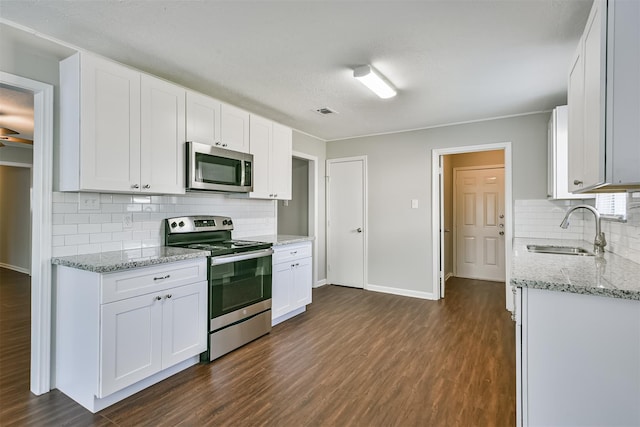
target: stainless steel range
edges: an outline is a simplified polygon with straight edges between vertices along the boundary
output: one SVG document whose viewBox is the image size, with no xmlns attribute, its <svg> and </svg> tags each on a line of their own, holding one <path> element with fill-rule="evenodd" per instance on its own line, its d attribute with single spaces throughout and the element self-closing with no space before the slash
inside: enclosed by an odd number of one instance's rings
<svg viewBox="0 0 640 427">
<path fill-rule="evenodd" d="M 209 343 L 207 353 L 200 356 L 202 361 L 211 361 L 271 331 L 271 313 L 272 277 L 271 256 L 273 252 L 270 243 L 232 240 L 233 223 L 231 218 L 220 216 L 188 216 L 165 219 L 165 245 L 170 246 L 177 246 L 210 251 L 208 276 L 209 288 Z"/>
</svg>

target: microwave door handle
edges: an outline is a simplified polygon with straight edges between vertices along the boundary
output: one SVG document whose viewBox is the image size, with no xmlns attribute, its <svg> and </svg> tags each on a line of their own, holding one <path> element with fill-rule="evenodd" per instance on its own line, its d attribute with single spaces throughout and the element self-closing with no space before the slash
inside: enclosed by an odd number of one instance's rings
<svg viewBox="0 0 640 427">
<path fill-rule="evenodd" d="M 221 265 L 229 263 L 247 260 L 273 255 L 273 250 L 269 248 L 269 249 L 247 252 L 239 254 L 235 254 L 213 257 L 211 259 L 211 266 Z"/>
</svg>

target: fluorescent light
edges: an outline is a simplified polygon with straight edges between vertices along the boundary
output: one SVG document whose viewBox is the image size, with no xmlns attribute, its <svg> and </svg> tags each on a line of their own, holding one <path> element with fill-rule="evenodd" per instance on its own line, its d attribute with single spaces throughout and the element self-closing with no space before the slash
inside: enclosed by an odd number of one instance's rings
<svg viewBox="0 0 640 427">
<path fill-rule="evenodd" d="M 354 69 L 354 77 L 361 82 L 378 96 L 384 99 L 390 98 L 396 95 L 396 91 L 374 68 L 369 65 L 364 65 Z"/>
</svg>

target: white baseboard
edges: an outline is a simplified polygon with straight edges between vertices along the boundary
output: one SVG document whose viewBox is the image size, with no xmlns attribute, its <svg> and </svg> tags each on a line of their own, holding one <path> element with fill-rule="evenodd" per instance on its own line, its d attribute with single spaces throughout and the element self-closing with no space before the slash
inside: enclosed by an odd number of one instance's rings
<svg viewBox="0 0 640 427">
<path fill-rule="evenodd" d="M 323 279 L 318 281 L 311 287 L 316 288 L 323 286 L 327 284 L 327 279 Z"/>
<path fill-rule="evenodd" d="M 434 293 L 403 289 L 383 286 L 368 284 L 366 290 L 397 295 L 417 298 L 431 300 L 436 300 Z"/>
<path fill-rule="evenodd" d="M 449 278 L 453 277 L 453 273 L 451 271 L 449 274 L 448 272 L 445 276 L 445 283 Z"/>
<path fill-rule="evenodd" d="M 29 275 L 31 275 L 30 273 L 30 269 L 16 266 L 11 265 L 3 263 L 0 262 L 0 267 L 8 269 L 22 273 Z"/>
</svg>

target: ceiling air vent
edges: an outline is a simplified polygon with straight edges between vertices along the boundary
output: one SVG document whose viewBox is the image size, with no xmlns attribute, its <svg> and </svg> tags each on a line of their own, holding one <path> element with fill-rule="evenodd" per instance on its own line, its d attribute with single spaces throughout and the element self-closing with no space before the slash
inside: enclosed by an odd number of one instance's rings
<svg viewBox="0 0 640 427">
<path fill-rule="evenodd" d="M 316 112 L 319 114 L 324 115 L 337 114 L 337 111 L 330 109 L 332 108 L 326 107 L 322 107 L 314 110 Z"/>
</svg>

